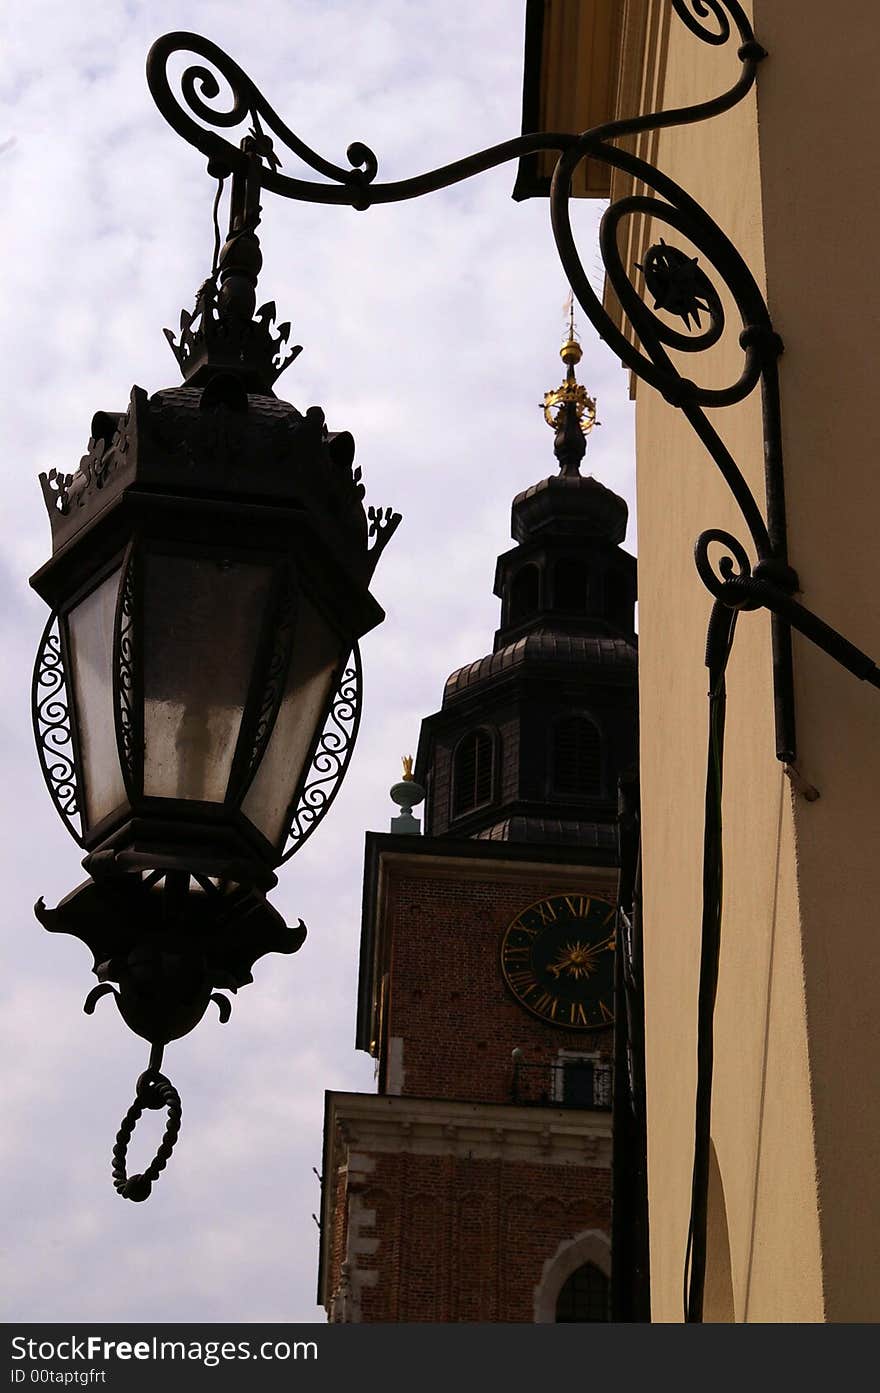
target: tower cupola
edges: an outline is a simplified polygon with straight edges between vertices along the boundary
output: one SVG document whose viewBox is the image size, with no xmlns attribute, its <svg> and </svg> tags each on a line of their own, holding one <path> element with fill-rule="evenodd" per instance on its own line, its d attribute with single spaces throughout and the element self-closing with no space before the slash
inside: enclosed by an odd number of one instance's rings
<svg viewBox="0 0 880 1393">
<path fill-rule="evenodd" d="M 423 721 L 416 775 L 426 789 L 425 828 L 426 834 L 613 846 L 617 775 L 635 762 L 637 739 L 637 665 L 634 614 L 636 591 L 636 559 L 622 548 L 628 514 L 626 502 L 598 480 L 580 473 L 590 434 L 598 424 L 595 401 L 575 375 L 582 353 L 571 315 L 560 354 L 567 370 L 560 386 L 545 393 L 542 410 L 553 432 L 558 471 L 517 494 L 512 503 L 511 531 L 515 546 L 498 558 L 493 592 L 501 599 L 501 622 L 490 654 L 457 670 L 447 679 L 441 711 Z"/>
<path fill-rule="evenodd" d="M 559 466 L 558 472 L 530 486 L 514 498 L 511 513 L 511 534 L 516 546 L 498 558 L 493 592 L 502 600 L 501 625 L 495 636 L 495 652 L 529 631 L 548 627 L 569 633 L 634 634 L 635 560 L 620 548 L 626 533 L 628 510 L 625 501 L 596 479 L 581 474 L 588 438 L 597 424 L 596 403 L 576 377 L 575 369 L 582 356 L 572 320 L 560 353 L 567 370 L 562 385 L 545 393 L 543 408 L 546 421 L 554 431 L 554 450 Z"/>
</svg>

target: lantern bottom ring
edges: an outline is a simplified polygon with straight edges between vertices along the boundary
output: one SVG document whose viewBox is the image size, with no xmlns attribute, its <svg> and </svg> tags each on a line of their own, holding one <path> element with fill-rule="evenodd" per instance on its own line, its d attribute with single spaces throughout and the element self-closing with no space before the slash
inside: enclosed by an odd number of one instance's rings
<svg viewBox="0 0 880 1393">
<path fill-rule="evenodd" d="M 140 1203 L 149 1197 L 154 1182 L 159 1176 L 170 1158 L 179 1135 L 182 1111 L 180 1096 L 168 1078 L 153 1069 L 149 1069 L 138 1078 L 135 1098 L 120 1126 L 113 1150 L 112 1172 L 114 1186 L 121 1197 Z M 128 1176 L 126 1170 L 127 1150 L 136 1125 L 146 1108 L 167 1107 L 168 1119 L 162 1139 L 153 1160 L 143 1173 Z"/>
</svg>

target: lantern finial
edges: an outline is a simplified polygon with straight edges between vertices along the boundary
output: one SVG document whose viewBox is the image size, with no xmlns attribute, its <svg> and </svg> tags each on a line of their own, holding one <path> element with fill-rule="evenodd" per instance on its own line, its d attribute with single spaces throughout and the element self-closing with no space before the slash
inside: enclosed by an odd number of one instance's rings
<svg viewBox="0 0 880 1393">
<path fill-rule="evenodd" d="M 219 180 L 214 204 L 215 246 L 213 271 L 198 290 L 194 312 L 181 311 L 178 341 L 170 329 L 163 330 L 188 385 L 203 386 L 217 374 L 230 375 L 242 382 L 246 391 L 270 394 L 277 377 L 302 352 L 302 345 L 289 346 L 290 322 L 275 326 L 276 306 L 271 300 L 256 310 L 256 286 L 263 259 L 256 230 L 261 212 L 259 197 L 263 160 L 273 171 L 280 163 L 268 135 L 263 131 L 254 112 L 254 126 L 239 144 L 247 162 L 233 173 L 228 234 L 221 248 L 217 212 L 229 168 L 211 159 L 208 172 Z"/>
</svg>

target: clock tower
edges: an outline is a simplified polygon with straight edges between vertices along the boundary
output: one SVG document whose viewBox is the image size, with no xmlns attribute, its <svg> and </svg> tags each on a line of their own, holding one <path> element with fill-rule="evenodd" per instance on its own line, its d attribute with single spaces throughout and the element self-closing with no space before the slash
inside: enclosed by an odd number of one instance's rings
<svg viewBox="0 0 880 1393">
<path fill-rule="evenodd" d="M 512 505 L 513 548 L 499 558 L 494 582 L 502 613 L 492 652 L 449 676 L 440 710 L 423 722 L 415 769 L 391 793 L 404 810 L 388 834 L 367 834 L 356 1044 L 377 1060 L 377 1094 L 327 1093 L 325 1117 L 319 1297 L 332 1321 L 606 1321 L 610 1316 L 612 1129 L 618 843 L 616 824 L 618 778 L 631 773 L 637 760 L 636 566 L 621 546 L 628 521 L 625 501 L 580 470 L 596 406 L 574 374 L 582 353 L 572 326 L 561 351 L 567 377 L 544 401 L 560 471 L 518 494 Z M 425 836 L 411 812 L 424 796 Z"/>
</svg>

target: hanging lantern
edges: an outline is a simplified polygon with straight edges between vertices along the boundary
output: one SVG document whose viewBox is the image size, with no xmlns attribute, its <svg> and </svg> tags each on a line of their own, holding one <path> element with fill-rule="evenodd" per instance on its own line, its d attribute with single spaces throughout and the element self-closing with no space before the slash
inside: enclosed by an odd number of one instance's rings
<svg viewBox="0 0 880 1393">
<path fill-rule="evenodd" d="M 303 413 L 274 396 L 274 380 L 301 350 L 288 346 L 289 324 L 275 328 L 275 305 L 254 306 L 261 256 L 257 237 L 259 172 L 267 141 L 243 140 L 247 172 L 233 180 L 229 236 L 177 337 L 167 332 L 185 383 L 150 396 L 135 386 L 126 412 L 95 414 L 87 453 L 74 474 L 40 476 L 52 528 L 53 556 L 30 582 L 52 610 L 39 647 L 33 682 L 34 730 L 47 787 L 68 829 L 84 849 L 88 879 L 51 911 L 39 900 L 36 915 L 49 930 L 75 934 L 92 949 L 99 984 L 85 1001 L 89 1013 L 100 995 L 113 991 L 125 1022 L 154 1046 L 114 1168 L 117 1188 L 131 1198 L 145 1198 L 154 1175 L 125 1177 L 124 1147 L 143 1106 L 175 1106 L 159 1070 L 164 1045 L 193 1029 L 213 998 L 225 1021 L 231 1005 L 217 990 L 235 991 L 250 981 L 254 961 L 267 952 L 294 952 L 305 938 L 305 926 L 288 927 L 265 897 L 278 880 L 273 870 L 302 844 L 331 804 L 350 759 L 359 719 L 361 686 L 358 639 L 385 617 L 367 588 L 377 560 L 400 518 L 389 509 L 366 510 L 351 435 L 329 433 L 319 407 Z"/>
</svg>

